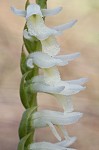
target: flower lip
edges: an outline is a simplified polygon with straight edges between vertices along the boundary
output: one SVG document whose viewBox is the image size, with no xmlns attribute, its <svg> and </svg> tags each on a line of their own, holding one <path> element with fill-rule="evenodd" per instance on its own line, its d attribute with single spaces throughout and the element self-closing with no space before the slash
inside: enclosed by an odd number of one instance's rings
<svg viewBox="0 0 99 150">
<path fill-rule="evenodd" d="M 39 111 L 35 113 L 34 113 L 32 117 L 35 123 L 35 127 L 43 127 L 47 125 L 47 122 L 50 122 L 55 125 L 67 125 L 72 124 L 78 121 L 83 115 L 83 113 L 77 112 L 65 113 L 65 114 L 62 112 L 47 110 L 42 110 L 44 111 Z M 42 121 L 43 122 L 40 122 L 40 118 Z"/>
<path fill-rule="evenodd" d="M 61 138 L 56 129 L 54 125 L 58 126 L 62 131 L 65 139 L 69 139 L 70 138 L 64 128 L 64 125 L 68 125 L 76 123 L 82 116 L 83 114 L 79 112 L 65 113 L 57 111 L 45 110 L 41 110 L 43 111 L 39 111 L 32 114 L 31 119 L 31 126 L 33 126 L 35 128 L 40 128 L 49 126 L 49 127 L 51 130 L 54 136 L 60 141 L 61 141 Z M 74 141 L 67 141 L 69 142 L 71 142 L 66 144 L 70 144 Z"/>
<path fill-rule="evenodd" d="M 76 149 L 68 148 L 67 148 L 61 145 L 62 144 L 58 145 L 55 143 L 55 144 L 47 142 L 43 141 L 45 142 L 38 142 L 30 144 L 28 147 L 29 150 L 39 150 L 37 149 L 42 150 L 74 150 Z M 64 141 L 63 140 L 63 142 L 64 142 Z"/>
</svg>

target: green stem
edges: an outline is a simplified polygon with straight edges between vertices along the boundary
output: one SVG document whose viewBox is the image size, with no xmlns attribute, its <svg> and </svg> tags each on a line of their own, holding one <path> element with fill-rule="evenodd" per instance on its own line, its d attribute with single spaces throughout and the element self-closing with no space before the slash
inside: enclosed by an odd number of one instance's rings
<svg viewBox="0 0 99 150">
<path fill-rule="evenodd" d="M 36 0 L 36 2 L 39 6 L 40 5 L 41 8 L 43 9 L 47 8 L 47 0 Z"/>
<path fill-rule="evenodd" d="M 33 142 L 33 139 L 35 130 L 33 128 L 29 128 L 29 119 L 31 114 L 33 110 L 37 111 L 37 93 L 31 93 L 28 87 L 29 83 L 34 76 L 38 76 L 39 74 L 39 68 L 35 66 L 32 70 L 29 70 L 29 68 L 27 68 L 26 64 L 27 54 L 26 56 L 25 52 L 23 48 L 22 51 L 20 65 L 21 71 L 23 76 L 22 77 L 22 78 L 20 86 L 20 95 L 21 101 L 24 106 L 26 110 L 23 115 L 20 123 L 19 130 L 19 135 L 20 141 L 18 146 L 18 150 L 25 150 L 28 145 Z M 42 50 L 41 42 L 38 40 L 36 38 L 36 41 L 34 36 L 33 41 L 30 41 L 24 38 L 23 37 L 24 44 L 28 53 L 36 52 L 37 51 Z M 47 8 L 47 0 L 36 0 L 36 3 L 43 9 Z M 31 1 L 27 0 L 25 4 L 25 9 L 27 9 L 28 5 L 31 3 L 29 2 Z M 26 23 L 24 29 L 27 29 L 27 26 Z M 27 135 L 30 134 L 29 136 Z"/>
</svg>

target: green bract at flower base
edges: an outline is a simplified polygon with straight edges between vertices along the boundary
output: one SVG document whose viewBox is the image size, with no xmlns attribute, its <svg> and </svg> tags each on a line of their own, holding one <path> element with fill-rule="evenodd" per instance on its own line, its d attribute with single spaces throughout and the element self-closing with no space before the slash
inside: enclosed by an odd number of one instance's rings
<svg viewBox="0 0 99 150">
<path fill-rule="evenodd" d="M 20 85 L 20 95 L 21 101 L 26 110 L 23 114 L 19 128 L 19 134 L 20 142 L 19 140 L 18 150 L 75 150 L 67 147 L 72 145 L 76 141 L 76 137 L 69 136 L 67 130 L 66 132 L 65 126 L 76 123 L 82 116 L 82 113 L 78 112 L 74 112 L 72 101 L 72 95 L 76 94 L 85 89 L 83 85 L 87 80 L 87 78 L 82 78 L 73 80 L 69 80 L 63 81 L 58 70 L 57 66 L 63 66 L 67 65 L 81 54 L 79 52 L 71 54 L 59 55 L 57 54 L 60 52 L 61 48 L 57 41 L 56 36 L 58 36 L 68 29 L 72 27 L 78 20 L 73 20 L 68 23 L 60 25 L 53 27 L 48 27 L 45 23 L 45 17 L 55 15 L 59 13 L 62 9 L 62 7 L 58 7 L 53 9 L 47 9 L 47 0 L 36 0 L 36 4 L 31 4 L 29 0 L 27 0 L 25 6 L 25 10 L 19 10 L 13 7 L 11 8 L 15 15 L 25 17 L 26 21 L 23 31 L 23 43 L 21 55 L 20 66 L 22 74 L 22 77 Z M 52 95 L 56 98 L 58 102 L 63 108 L 63 112 L 48 110 L 38 110 L 37 101 L 37 92 L 47 93 Z M 35 142 L 34 136 L 35 132 L 35 128 L 36 129 L 45 127 L 49 127 L 53 134 L 60 142 L 56 143 L 45 142 Z M 63 141 L 56 129 L 56 127 L 60 129 L 64 137 Z M 42 72 L 39 71 L 41 68 Z"/>
</svg>

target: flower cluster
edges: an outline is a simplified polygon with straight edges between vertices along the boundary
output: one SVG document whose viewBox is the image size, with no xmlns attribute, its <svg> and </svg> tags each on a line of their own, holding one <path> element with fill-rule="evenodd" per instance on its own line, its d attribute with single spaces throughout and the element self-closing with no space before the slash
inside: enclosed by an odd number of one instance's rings
<svg viewBox="0 0 99 150">
<path fill-rule="evenodd" d="M 26 21 L 26 24 L 27 28 L 24 28 L 23 34 L 24 38 L 32 43 L 32 42 L 36 41 L 40 41 L 41 45 L 41 49 L 36 50 L 28 55 L 25 62 L 26 66 L 30 69 L 37 67 L 41 69 L 42 69 L 43 73 L 36 76 L 33 76 L 29 82 L 28 86 L 31 93 L 34 94 L 38 92 L 40 92 L 47 93 L 52 95 L 57 99 L 58 103 L 62 106 L 64 111 L 63 112 L 47 110 L 35 111 L 32 112 L 29 118 L 29 127 L 27 128 L 33 129 L 45 127 L 49 126 L 49 127 L 53 134 L 59 141 L 59 142 L 54 144 L 46 142 L 41 142 L 33 143 L 28 145 L 28 150 L 42 150 L 40 149 L 47 150 L 75 150 L 71 148 L 66 148 L 68 147 L 75 142 L 76 138 L 77 137 L 70 137 L 65 129 L 64 125 L 69 125 L 75 123 L 82 117 L 82 113 L 78 112 L 74 112 L 72 101 L 71 99 L 73 95 L 85 89 L 86 88 L 82 85 L 88 80 L 86 78 L 82 78 L 74 80 L 68 81 L 63 81 L 60 76 L 57 66 L 62 66 L 66 65 L 71 61 L 77 58 L 80 54 L 79 52 L 73 54 L 59 55 L 58 54 L 60 51 L 60 46 L 55 37 L 61 34 L 66 30 L 70 28 L 75 24 L 77 20 L 74 20 L 68 23 L 58 26 L 53 27 L 51 28 L 45 25 L 44 18 L 44 17 L 49 16 L 55 15 L 61 11 L 63 9 L 60 7 L 51 10 L 49 9 L 41 9 L 39 5 L 35 4 L 29 4 L 26 10 L 25 11 L 16 9 L 17 8 L 12 7 L 12 11 L 17 15 L 25 17 Z M 55 127 L 56 125 L 62 132 L 64 136 L 64 140 L 62 141 L 61 137 L 57 131 Z"/>
</svg>

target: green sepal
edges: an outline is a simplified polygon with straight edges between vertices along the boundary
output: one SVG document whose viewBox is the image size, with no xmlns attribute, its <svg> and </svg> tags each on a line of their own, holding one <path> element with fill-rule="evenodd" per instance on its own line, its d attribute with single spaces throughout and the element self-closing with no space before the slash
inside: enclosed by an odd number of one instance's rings
<svg viewBox="0 0 99 150">
<path fill-rule="evenodd" d="M 40 41 L 38 41 L 34 40 L 32 36 L 32 41 L 28 40 L 23 37 L 23 40 L 26 48 L 29 53 L 34 52 L 35 52 L 37 48 L 36 49 L 38 42 L 40 43 Z"/>
<path fill-rule="evenodd" d="M 25 108 L 29 108 L 30 107 L 27 95 L 26 86 L 26 80 L 25 80 L 28 74 L 28 72 L 24 74 L 21 80 L 20 87 L 20 95 L 21 101 L 23 105 Z"/>
<path fill-rule="evenodd" d="M 28 40 L 23 37 L 24 44 L 28 52 L 29 53 L 37 51 L 40 51 L 42 48 L 41 43 L 36 37 L 32 37 L 32 39 L 30 40 Z M 27 27 L 27 25 L 25 23 L 24 30 L 28 30 Z"/>
<path fill-rule="evenodd" d="M 30 133 L 21 139 L 18 145 L 18 146 L 17 150 L 28 150 L 28 148 L 27 148 L 29 144 L 31 144 L 33 141 L 32 142 L 33 138 L 32 140 L 33 136 L 33 133 L 32 132 Z"/>
<path fill-rule="evenodd" d="M 40 6 L 42 9 L 47 8 L 47 0 L 36 0 L 36 2 L 39 6 L 40 4 Z"/>
<path fill-rule="evenodd" d="M 26 62 L 27 57 L 24 50 L 24 44 L 22 47 L 21 58 L 20 63 L 21 73 L 24 74 L 28 71 L 31 69 L 27 67 Z"/>
<path fill-rule="evenodd" d="M 20 87 L 20 95 L 21 101 L 23 105 L 26 109 L 32 107 L 37 106 L 36 97 L 37 97 L 37 93 L 31 93 L 30 89 L 29 91 L 29 86 L 31 82 L 31 78 L 37 75 L 38 73 L 38 68 L 36 68 L 32 69 L 31 71 L 29 71 L 23 75 L 21 80 Z"/>
<path fill-rule="evenodd" d="M 31 114 L 33 114 L 37 109 L 37 107 L 32 107 L 28 109 L 23 113 L 23 115 L 20 123 L 19 130 L 19 135 L 20 139 L 24 137 L 26 135 L 32 131 L 33 134 L 34 132 L 34 131 L 33 127 L 30 126 L 30 122 Z"/>
</svg>

